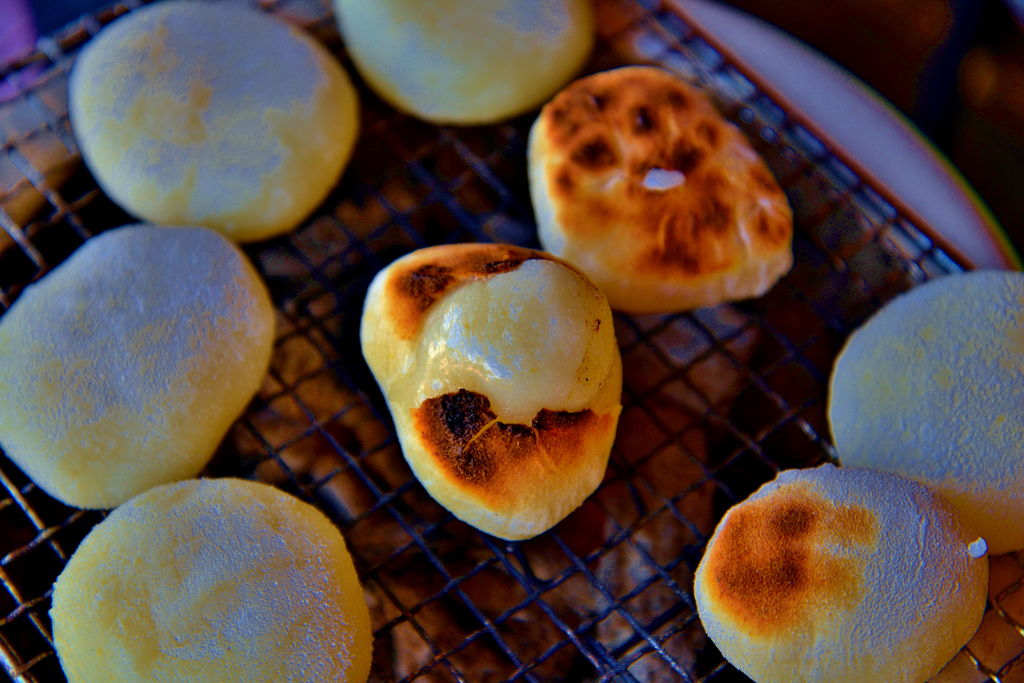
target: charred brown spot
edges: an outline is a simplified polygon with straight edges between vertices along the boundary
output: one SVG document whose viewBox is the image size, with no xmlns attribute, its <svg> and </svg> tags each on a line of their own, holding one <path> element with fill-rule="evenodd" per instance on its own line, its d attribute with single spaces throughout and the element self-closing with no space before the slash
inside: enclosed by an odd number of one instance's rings
<svg viewBox="0 0 1024 683">
<path fill-rule="evenodd" d="M 559 96 L 545 108 L 544 113 L 548 120 L 550 133 L 555 145 L 564 145 L 574 138 L 583 125 L 579 109 L 571 99 Z"/>
<path fill-rule="evenodd" d="M 571 193 L 574 190 L 575 184 L 571 175 L 567 170 L 563 169 L 556 175 L 555 182 L 556 188 L 561 192 L 567 194 Z"/>
<path fill-rule="evenodd" d="M 699 236 L 694 232 L 694 222 L 691 216 L 671 211 L 660 218 L 660 224 L 656 229 L 660 234 L 644 260 L 649 266 L 657 269 L 683 273 L 689 275 L 699 274 L 701 268 Z"/>
<path fill-rule="evenodd" d="M 791 220 L 778 215 L 770 215 L 763 211 L 759 211 L 756 220 L 754 227 L 755 234 L 765 243 L 769 245 L 779 245 L 787 243 L 791 239 L 792 229 Z"/>
<path fill-rule="evenodd" d="M 675 260 L 681 270 L 685 273 L 698 274 L 701 272 L 701 266 L 697 257 L 689 253 L 683 253 Z"/>
<path fill-rule="evenodd" d="M 670 168 L 681 172 L 685 175 L 691 174 L 704 159 L 705 153 L 700 148 L 693 145 L 686 141 L 682 140 L 675 144 L 672 150 L 670 160 Z"/>
<path fill-rule="evenodd" d="M 590 170 L 598 170 L 615 164 L 617 160 L 614 152 L 604 137 L 597 137 L 584 142 L 575 149 L 572 155 L 572 161 L 581 166 Z"/>
<path fill-rule="evenodd" d="M 413 301 L 417 308 L 425 310 L 433 303 L 437 296 L 445 291 L 454 281 L 451 268 L 433 264 L 427 264 L 407 273 L 399 279 L 399 287 L 405 296 Z"/>
<path fill-rule="evenodd" d="M 698 216 L 698 229 L 708 230 L 716 234 L 721 234 L 727 231 L 732 225 L 732 211 L 726 203 L 716 196 L 706 198 L 701 204 Z"/>
<path fill-rule="evenodd" d="M 806 565 L 807 559 L 807 553 L 796 550 L 791 550 L 784 553 L 780 560 L 772 565 L 768 574 L 768 582 L 770 589 L 777 591 L 797 591 L 803 588 L 806 584 L 808 569 Z"/>
<path fill-rule="evenodd" d="M 502 436 L 501 441 L 507 442 L 511 441 L 534 440 L 536 436 L 531 427 L 521 424 L 496 422 L 493 426 L 493 429 Z"/>
<path fill-rule="evenodd" d="M 770 194 L 779 194 L 781 191 L 774 177 L 766 170 L 760 167 L 754 167 L 750 173 L 750 177 L 758 188 Z"/>
<path fill-rule="evenodd" d="M 701 120 L 696 127 L 696 132 L 698 136 L 708 144 L 711 148 L 717 148 L 719 144 L 720 136 L 719 126 L 714 122 L 707 120 Z"/>
<path fill-rule="evenodd" d="M 562 460 L 569 462 L 582 453 L 601 430 L 614 425 L 614 419 L 609 416 L 600 417 L 589 410 L 578 412 L 540 410 L 530 425 L 498 422 L 488 398 L 478 393 L 463 389 L 455 392 L 427 399 L 413 411 L 413 419 L 421 438 L 441 466 L 454 478 L 468 485 L 486 489 L 491 496 L 514 495 L 515 487 L 522 486 L 522 481 L 516 481 L 516 473 L 528 468 L 530 461 L 548 462 Z"/>
<path fill-rule="evenodd" d="M 875 546 L 879 529 L 877 519 L 871 511 L 857 506 L 837 506 L 818 494 L 808 485 L 795 483 L 784 486 L 769 496 L 743 504 L 732 511 L 722 524 L 705 560 L 712 587 L 723 606 L 753 634 L 767 636 L 798 627 L 814 604 L 826 603 L 836 610 L 851 609 L 864 597 L 863 580 L 867 570 L 865 557 Z M 856 542 L 866 547 L 866 552 L 836 555 L 833 549 L 852 520 L 867 527 Z"/>
<path fill-rule="evenodd" d="M 812 531 L 816 516 L 812 506 L 793 501 L 792 505 L 784 506 L 772 512 L 769 523 L 771 531 L 781 538 L 798 538 L 806 535 Z"/>
<path fill-rule="evenodd" d="M 722 257 L 715 252 L 715 242 L 732 228 L 733 218 L 730 206 L 714 196 L 703 196 L 694 200 L 693 204 L 685 210 L 669 205 L 663 208 L 662 214 L 649 229 L 655 233 L 650 247 L 643 258 L 646 267 L 662 272 L 694 276 L 718 270 L 723 267 Z"/>
<path fill-rule="evenodd" d="M 417 412 L 421 431 L 448 468 L 457 478 L 474 483 L 485 483 L 493 476 L 496 464 L 494 454 L 485 449 L 471 447 L 475 438 L 495 417 L 488 398 L 475 392 L 461 390 L 456 392 L 425 400 Z"/>
<path fill-rule="evenodd" d="M 511 258 L 487 262 L 481 265 L 479 272 L 486 275 L 492 275 L 510 272 L 517 269 L 527 258 Z"/>
<path fill-rule="evenodd" d="M 755 230 L 761 237 L 769 237 L 771 234 L 772 228 L 767 216 L 763 212 L 759 212 L 756 221 Z"/>
<path fill-rule="evenodd" d="M 634 110 L 632 118 L 634 134 L 641 135 L 656 132 L 659 127 L 658 119 L 653 111 L 647 106 L 641 105 Z"/>
<path fill-rule="evenodd" d="M 572 110 L 570 104 L 565 102 L 561 102 L 554 104 L 547 110 L 552 123 L 558 126 L 564 125 L 571 117 Z"/>
<path fill-rule="evenodd" d="M 737 254 L 728 237 L 737 227 L 736 210 L 728 195 L 728 181 L 711 167 L 687 179 L 684 198 L 679 199 L 668 193 L 647 193 L 645 212 L 636 218 L 646 245 L 635 261 L 638 268 L 674 278 L 685 278 L 721 272 L 734 265 Z"/>
<path fill-rule="evenodd" d="M 673 109 L 679 112 L 683 112 L 689 108 L 691 103 L 688 95 L 678 88 L 669 88 L 663 92 L 662 99 L 667 104 Z"/>
<path fill-rule="evenodd" d="M 809 553 L 799 549 L 783 548 L 773 557 L 761 565 L 755 573 L 749 573 L 743 565 L 734 565 L 723 571 L 720 576 L 721 583 L 735 599 L 741 600 L 748 604 L 757 606 L 757 610 L 765 615 L 770 614 L 773 608 L 769 598 L 773 597 L 784 602 L 787 597 L 797 593 L 806 588 L 809 574 L 807 564 Z"/>
<path fill-rule="evenodd" d="M 496 417 L 490 410 L 490 401 L 486 396 L 463 389 L 456 393 L 443 395 L 436 399 L 427 400 L 440 402 L 439 409 L 446 428 L 457 441 L 467 442 L 475 436 L 484 425 Z"/>
<path fill-rule="evenodd" d="M 603 92 L 584 91 L 585 100 L 592 109 L 597 112 L 603 112 L 609 103 L 614 99 L 611 93 Z"/>
<path fill-rule="evenodd" d="M 564 411 L 552 411 L 545 409 L 538 412 L 532 423 L 533 428 L 544 431 L 547 430 L 559 430 L 570 429 L 576 427 L 587 420 L 591 414 L 589 411 L 576 413 Z"/>
<path fill-rule="evenodd" d="M 654 249 L 650 260 L 655 267 L 681 272 L 690 275 L 700 274 L 702 265 L 699 256 L 699 246 L 693 236 L 682 230 L 677 229 L 668 231 L 664 238 L 660 248 Z"/>
</svg>

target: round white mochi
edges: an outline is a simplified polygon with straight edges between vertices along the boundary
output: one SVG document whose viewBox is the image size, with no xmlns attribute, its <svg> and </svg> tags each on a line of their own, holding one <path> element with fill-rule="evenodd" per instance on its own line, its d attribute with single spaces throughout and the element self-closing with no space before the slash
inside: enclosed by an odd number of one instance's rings
<svg viewBox="0 0 1024 683">
<path fill-rule="evenodd" d="M 834 441 L 843 464 L 891 471 L 930 485 L 952 502 L 987 541 L 994 555 L 1024 548 L 1024 458 L 1021 448 L 1024 431 L 1024 273 L 1002 271 L 978 271 L 949 276 L 922 285 L 891 301 L 850 336 L 834 366 L 830 387 L 828 413 Z"/>
<path fill-rule="evenodd" d="M 300 30 L 254 8 L 232 3 L 173 0 L 141 7 L 110 24 L 82 49 L 69 76 L 69 117 L 84 160 L 103 190 L 126 211 L 150 222 L 168 225 L 195 225 L 213 228 L 238 241 L 260 240 L 292 229 L 326 198 L 347 164 L 358 132 L 357 93 L 338 61 L 321 45 Z"/>
<path fill-rule="evenodd" d="M 540 106 L 575 75 L 589 55 L 594 43 L 594 18 L 590 0 L 334 0 L 335 13 L 348 51 L 359 73 L 382 98 L 403 111 L 439 124 L 483 124 L 505 119 Z"/>
<path fill-rule="evenodd" d="M 717 526 L 695 576 L 695 597 L 703 627 L 727 660 L 757 683 L 868 683 L 923 683 L 942 668 L 973 635 L 982 621 L 987 597 L 988 563 L 983 541 L 942 497 L 920 484 L 901 477 L 871 470 L 825 465 L 815 469 L 786 471 L 729 511 Z"/>
<path fill-rule="evenodd" d="M 333 682 L 364 683 L 370 668 L 371 637 L 369 614 L 354 566 L 341 534 L 324 515 L 310 505 L 265 484 L 231 479 L 195 480 L 154 488 L 116 509 L 85 538 L 54 585 L 51 613 L 55 648 L 69 683 L 107 683 L 118 681 L 177 683 L 219 683 L 236 680 L 251 683 Z"/>
<path fill-rule="evenodd" d="M 176 228 L 139 225 L 110 230 L 87 241 L 65 263 L 25 290 L 0 321 L 0 447 L 45 492 L 69 505 L 86 508 L 111 508 L 155 485 L 196 476 L 205 466 L 231 425 L 255 394 L 268 368 L 274 340 L 274 313 L 266 287 L 240 249 L 217 233 L 203 228 Z"/>
</svg>

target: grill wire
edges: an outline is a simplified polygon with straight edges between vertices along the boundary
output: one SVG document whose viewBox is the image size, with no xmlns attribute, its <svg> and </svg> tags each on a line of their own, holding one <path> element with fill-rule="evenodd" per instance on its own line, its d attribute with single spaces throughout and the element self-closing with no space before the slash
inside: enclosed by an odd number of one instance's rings
<svg viewBox="0 0 1024 683">
<path fill-rule="evenodd" d="M 781 469 L 836 461 L 825 419 L 826 384 L 832 361 L 847 334 L 888 299 L 919 282 L 969 267 L 930 238 L 927 229 L 863 177 L 717 49 L 706 35 L 657 0 L 598 0 L 600 43 L 588 70 L 642 62 L 660 64 L 707 86 L 729 117 L 747 133 L 786 191 L 796 215 L 795 267 L 771 292 L 761 299 L 673 316 L 615 316 L 625 375 L 622 423 L 605 482 L 577 513 L 536 540 L 514 543 L 497 540 L 463 525 L 428 497 L 403 463 L 382 398 L 361 357 L 357 331 L 363 296 L 373 273 L 412 248 L 445 242 L 500 241 L 537 247 L 525 171 L 525 141 L 531 116 L 484 128 L 437 128 L 395 112 L 361 86 L 362 130 L 354 158 L 341 182 L 317 213 L 293 233 L 245 249 L 268 283 L 278 311 L 278 346 L 267 381 L 205 472 L 210 476 L 243 476 L 272 483 L 320 507 L 339 525 L 350 545 L 371 609 L 375 639 L 372 681 L 745 681 L 703 637 L 692 595 L 692 575 L 716 519 Z M 41 40 L 34 54 L 0 71 L 0 79 L 24 91 L 0 106 L 0 312 L 93 234 L 134 220 L 110 203 L 81 164 L 67 119 L 65 81 L 76 51 L 105 25 L 142 2 L 117 3 Z M 48 613 L 52 584 L 76 546 L 105 513 L 68 508 L 49 497 L 0 454 L 0 682 L 45 683 L 65 681 L 53 651 Z M 1019 555 L 994 558 L 992 598 L 985 618 L 1014 633 L 997 652 L 972 643 L 958 658 L 979 680 L 1016 681 L 1024 677 L 1024 563 Z M 259 4 L 302 25 L 328 46 L 355 76 L 323 0 L 283 0 Z"/>
</svg>

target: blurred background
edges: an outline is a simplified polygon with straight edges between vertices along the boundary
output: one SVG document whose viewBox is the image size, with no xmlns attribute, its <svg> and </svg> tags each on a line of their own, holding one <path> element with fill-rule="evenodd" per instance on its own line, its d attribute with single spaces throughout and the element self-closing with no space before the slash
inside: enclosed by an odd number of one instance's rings
<svg viewBox="0 0 1024 683">
<path fill-rule="evenodd" d="M 770 22 L 827 55 L 865 81 L 900 110 L 959 168 L 1000 222 L 1020 253 L 1024 250 L 1024 8 L 1024 0 L 784 0 L 734 0 L 730 4 Z"/>
<path fill-rule="evenodd" d="M 867 83 L 910 119 L 962 173 L 1001 224 L 1018 252 L 1024 252 L 1024 0 L 749 0 L 731 0 L 727 4 L 761 18 L 819 50 Z M 104 0 L 0 0 L 0 62 L 31 48 L 35 35 L 45 35 L 108 2 Z"/>
</svg>

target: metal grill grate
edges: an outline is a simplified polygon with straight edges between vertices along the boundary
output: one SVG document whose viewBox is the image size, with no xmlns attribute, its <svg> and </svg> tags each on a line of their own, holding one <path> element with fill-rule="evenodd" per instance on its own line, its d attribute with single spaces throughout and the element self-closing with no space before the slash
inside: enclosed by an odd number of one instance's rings
<svg viewBox="0 0 1024 683">
<path fill-rule="evenodd" d="M 525 142 L 530 116 L 489 127 L 437 128 L 397 113 L 362 88 L 362 135 L 349 171 L 319 211 L 294 233 L 246 249 L 270 286 L 278 311 L 278 350 L 260 395 L 229 435 L 206 474 L 254 477 L 289 490 L 325 510 L 345 532 L 366 590 L 376 637 L 371 681 L 744 681 L 703 636 L 691 592 L 692 573 L 717 518 L 781 469 L 833 461 L 824 408 L 827 374 L 845 336 L 880 304 L 920 281 L 965 268 L 882 188 L 873 187 L 752 80 L 697 28 L 656 0 L 599 0 L 600 43 L 590 70 L 637 62 L 658 63 L 703 83 L 752 140 L 786 190 L 796 215 L 795 268 L 772 292 L 758 300 L 673 316 L 616 316 L 616 331 L 623 354 L 625 385 L 620 432 L 604 484 L 579 511 L 538 539 L 517 543 L 500 542 L 459 522 L 427 496 L 402 461 L 384 403 L 358 351 L 358 324 L 364 292 L 374 272 L 409 249 L 442 242 L 491 240 L 536 246 L 525 171 Z M 90 236 L 133 220 L 104 197 L 80 162 L 67 120 L 64 84 L 76 50 L 103 26 L 141 3 L 118 3 L 40 41 L 37 52 L 0 73 L 23 92 L 0 106 L 0 312 Z M 73 510 L 52 500 L 0 455 L 0 680 L 43 683 L 65 681 L 52 649 L 48 616 L 50 587 L 74 548 L 104 513 Z M 1011 632 L 998 651 L 978 641 L 957 658 L 977 679 L 1019 680 L 1024 669 L 1024 563 L 1020 555 L 995 558 L 988 625 Z M 261 3 L 308 28 L 352 69 L 323 0 Z"/>
</svg>

